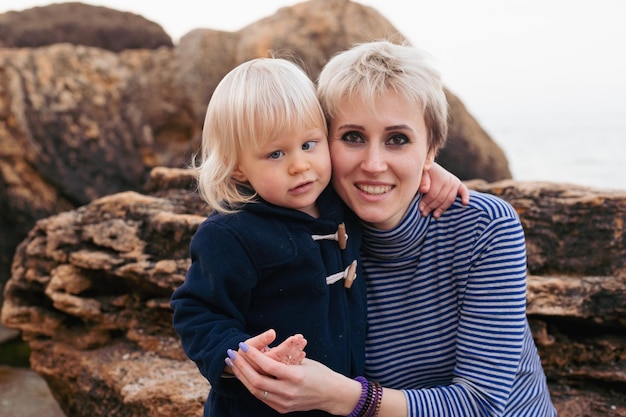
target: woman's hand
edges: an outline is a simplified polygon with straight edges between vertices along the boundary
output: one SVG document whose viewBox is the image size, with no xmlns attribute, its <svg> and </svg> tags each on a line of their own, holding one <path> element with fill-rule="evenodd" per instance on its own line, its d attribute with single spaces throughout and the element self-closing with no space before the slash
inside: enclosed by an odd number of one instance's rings
<svg viewBox="0 0 626 417">
<path fill-rule="evenodd" d="M 419 207 L 421 213 L 424 217 L 432 212 L 434 218 L 439 218 L 448 207 L 453 203 L 457 196 L 460 196 L 463 204 L 465 205 L 469 204 L 469 191 L 465 184 L 458 178 L 446 170 L 438 164 L 434 163 L 430 170 L 423 172 L 422 179 L 419 190 L 423 195 Z"/>
<path fill-rule="evenodd" d="M 233 355 L 229 355 L 229 360 L 234 374 L 247 388 L 253 395 L 280 413 L 318 409 L 326 411 L 332 414 L 347 415 L 352 411 L 359 398 L 361 390 L 360 383 L 335 372 L 316 361 L 304 359 L 300 365 L 289 365 L 276 360 L 257 349 L 267 338 L 267 332 L 240 344 L 240 350 Z"/>
<path fill-rule="evenodd" d="M 252 346 L 262 352 L 269 357 L 277 361 L 290 365 L 300 364 L 306 355 L 304 349 L 307 342 L 301 334 L 297 334 L 289 337 L 278 346 L 271 348 L 268 346 L 276 339 L 276 333 L 272 328 L 262 333 L 245 341 L 246 346 Z M 236 355 L 232 349 L 227 350 L 226 366 L 225 371 L 232 374 L 232 356 Z"/>
</svg>

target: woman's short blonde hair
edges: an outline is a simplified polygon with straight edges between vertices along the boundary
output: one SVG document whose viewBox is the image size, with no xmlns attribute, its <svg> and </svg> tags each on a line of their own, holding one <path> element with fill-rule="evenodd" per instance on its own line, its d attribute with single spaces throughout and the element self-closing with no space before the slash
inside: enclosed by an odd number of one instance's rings
<svg viewBox="0 0 626 417">
<path fill-rule="evenodd" d="M 233 172 L 237 165 L 243 152 L 249 152 L 273 139 L 282 133 L 300 129 L 321 128 L 327 135 L 327 127 L 324 115 L 316 95 L 314 83 L 299 66 L 283 58 L 258 58 L 243 63 L 231 70 L 221 81 L 216 88 L 208 105 L 203 128 L 201 158 L 200 164 L 195 167 L 197 175 L 199 193 L 212 208 L 224 212 L 233 212 L 242 204 L 256 199 L 256 195 L 249 185 L 239 182 L 233 178 Z"/>
<path fill-rule="evenodd" d="M 448 128 L 448 107 L 440 74 L 429 62 L 431 57 L 423 51 L 407 44 L 399 45 L 383 40 L 359 44 L 346 51 L 341 52 L 331 58 L 321 71 L 318 81 L 318 96 L 327 118 L 331 120 L 336 115 L 343 100 L 359 100 L 373 107 L 377 97 L 391 91 L 399 94 L 423 112 L 429 133 L 428 142 L 429 151 L 436 153 L 442 148 L 446 141 Z"/>
</svg>

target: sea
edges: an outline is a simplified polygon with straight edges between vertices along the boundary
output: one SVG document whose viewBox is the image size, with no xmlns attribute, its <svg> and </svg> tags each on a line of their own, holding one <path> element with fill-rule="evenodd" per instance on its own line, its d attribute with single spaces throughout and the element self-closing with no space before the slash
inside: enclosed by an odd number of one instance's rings
<svg viewBox="0 0 626 417">
<path fill-rule="evenodd" d="M 545 181 L 580 185 L 603 189 L 626 191 L 626 114 L 596 115 L 556 114 L 552 113 L 525 117 L 518 115 L 485 115 L 479 122 L 489 135 L 505 152 L 513 178 L 522 181 Z"/>
</svg>

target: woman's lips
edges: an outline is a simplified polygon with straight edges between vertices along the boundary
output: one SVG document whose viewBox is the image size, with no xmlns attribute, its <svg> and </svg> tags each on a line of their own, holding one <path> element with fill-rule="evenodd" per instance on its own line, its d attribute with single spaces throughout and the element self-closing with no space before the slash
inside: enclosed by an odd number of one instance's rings
<svg viewBox="0 0 626 417">
<path fill-rule="evenodd" d="M 374 195 L 379 195 L 384 194 L 390 191 L 393 187 L 394 186 L 388 185 L 376 185 L 360 184 L 356 184 L 356 187 L 361 191 L 367 194 Z"/>
</svg>

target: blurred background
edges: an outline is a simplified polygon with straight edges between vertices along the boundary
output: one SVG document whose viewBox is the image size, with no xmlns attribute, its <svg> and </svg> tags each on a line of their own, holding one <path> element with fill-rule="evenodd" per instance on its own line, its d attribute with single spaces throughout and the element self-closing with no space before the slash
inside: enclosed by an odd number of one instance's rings
<svg viewBox="0 0 626 417">
<path fill-rule="evenodd" d="M 626 189 L 626 68 L 626 26 L 621 22 L 626 14 L 626 4 L 621 0 L 580 1 L 550 0 L 501 1 L 495 0 L 439 0 L 435 2 L 408 2 L 396 0 L 364 0 L 357 2 L 375 8 L 415 45 L 432 53 L 443 75 L 446 85 L 459 98 L 487 132 L 505 151 L 514 178 L 518 180 L 540 180 L 585 185 L 602 188 Z M 161 25 L 176 43 L 185 33 L 197 28 L 207 28 L 234 31 L 275 12 L 279 8 L 301 2 L 282 0 L 231 0 L 227 2 L 184 0 L 173 2 L 155 2 L 144 0 L 86 0 L 81 2 L 138 14 Z M 51 4 L 55 2 L 31 0 L 1 0 L 0 13 Z"/>
</svg>

